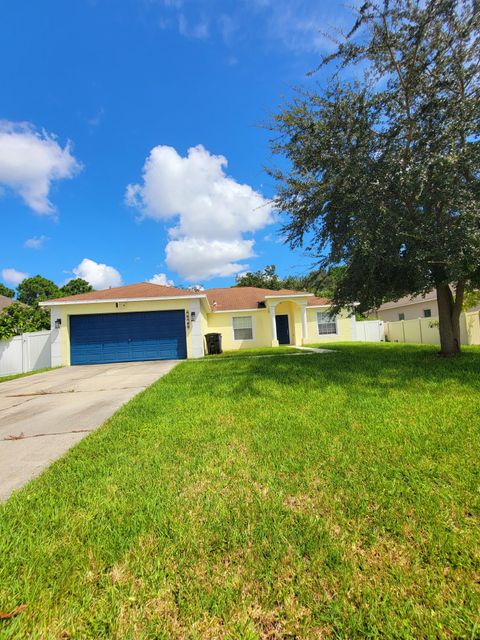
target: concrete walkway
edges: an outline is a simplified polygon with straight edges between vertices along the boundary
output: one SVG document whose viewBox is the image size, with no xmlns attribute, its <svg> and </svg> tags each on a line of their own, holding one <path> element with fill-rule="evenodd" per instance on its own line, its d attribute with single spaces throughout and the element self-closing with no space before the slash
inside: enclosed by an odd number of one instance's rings
<svg viewBox="0 0 480 640">
<path fill-rule="evenodd" d="M 36 476 L 46 467 L 101 424 L 124 403 L 175 367 L 178 361 L 155 361 L 151 362 L 121 363 L 105 365 L 78 366 L 58 369 L 0 383 L 0 500 L 4 500 L 14 491 Z"/>
</svg>

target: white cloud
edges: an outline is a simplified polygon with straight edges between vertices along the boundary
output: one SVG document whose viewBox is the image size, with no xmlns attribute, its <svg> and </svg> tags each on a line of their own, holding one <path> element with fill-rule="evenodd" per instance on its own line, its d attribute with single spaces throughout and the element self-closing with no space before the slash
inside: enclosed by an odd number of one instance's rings
<svg viewBox="0 0 480 640">
<path fill-rule="evenodd" d="M 81 169 L 81 165 L 71 153 L 71 145 L 68 141 L 63 149 L 59 144 L 55 136 L 44 131 L 37 131 L 30 123 L 16 123 L 8 121 L 0 121 L 0 184 L 16 193 L 35 212 L 41 214 L 53 214 L 56 210 L 48 198 L 51 185 L 53 181 L 62 179 L 71 178 Z"/>
<path fill-rule="evenodd" d="M 26 240 L 24 244 L 26 248 L 36 249 L 37 250 L 42 248 L 44 244 L 49 238 L 44 235 L 40 235 L 42 236 L 35 236 Z"/>
<path fill-rule="evenodd" d="M 207 280 L 214 277 L 229 277 L 248 267 L 248 265 L 237 261 L 246 259 L 255 255 L 253 251 L 254 240 L 236 240 L 230 241 L 189 238 L 184 238 L 179 240 L 173 240 L 168 243 L 166 249 L 166 261 L 170 268 L 181 274 L 187 280 Z"/>
<path fill-rule="evenodd" d="M 16 286 L 26 278 L 27 278 L 29 273 L 21 272 L 13 268 L 4 268 L 1 273 L 3 281 L 11 285 Z"/>
<path fill-rule="evenodd" d="M 120 273 L 114 267 L 99 263 L 87 258 L 84 258 L 77 267 L 72 270 L 76 277 L 82 278 L 91 284 L 94 289 L 99 290 L 106 289 L 110 287 L 116 287 L 122 285 L 122 279 Z"/>
<path fill-rule="evenodd" d="M 339 35 L 340 30 L 348 31 L 355 19 L 349 6 L 340 0 L 333 0 L 329 3 L 306 0 L 239 0 L 228 5 L 228 13 L 225 9 L 226 5 L 219 0 L 186 0 L 182 1 L 162 0 L 150 0 L 150 7 L 160 6 L 162 14 L 159 22 L 162 28 L 176 28 L 183 37 L 205 39 L 214 36 L 221 38 L 225 45 L 230 48 L 235 45 L 249 43 L 253 38 L 257 47 L 260 33 L 262 44 L 268 47 L 274 46 L 298 53 L 310 53 L 323 54 L 332 50 L 336 44 L 324 34 L 334 31 Z M 352 5 L 358 5 L 360 0 L 353 0 Z"/>
<path fill-rule="evenodd" d="M 165 286 L 169 286 L 173 288 L 174 284 L 173 280 L 168 279 L 165 273 L 158 273 L 148 280 L 149 283 Z"/>
<path fill-rule="evenodd" d="M 193 280 L 233 275 L 247 266 L 238 262 L 254 255 L 253 248 L 254 240 L 244 238 L 243 234 L 256 232 L 272 222 L 272 204 L 248 185 L 239 183 L 225 173 L 226 157 L 213 155 L 201 145 L 189 149 L 186 157 L 181 157 L 173 147 L 159 146 L 152 149 L 144 165 L 142 184 L 129 184 L 126 193 L 126 204 L 137 207 L 143 215 L 161 221 L 177 220 L 177 224 L 169 229 L 170 240 L 166 248 L 166 261 L 168 266 L 186 279 Z"/>
</svg>

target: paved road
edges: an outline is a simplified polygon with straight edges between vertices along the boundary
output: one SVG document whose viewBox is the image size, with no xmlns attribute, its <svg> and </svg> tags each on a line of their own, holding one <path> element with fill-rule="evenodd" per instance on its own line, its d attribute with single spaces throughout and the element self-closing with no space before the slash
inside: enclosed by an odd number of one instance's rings
<svg viewBox="0 0 480 640">
<path fill-rule="evenodd" d="M 62 455 L 71 447 L 99 426 L 120 406 L 176 366 L 177 361 L 156 361 L 152 362 L 124 363 L 68 367 L 0 383 L 0 500 L 5 500 L 15 490 L 37 475 L 48 465 Z"/>
</svg>

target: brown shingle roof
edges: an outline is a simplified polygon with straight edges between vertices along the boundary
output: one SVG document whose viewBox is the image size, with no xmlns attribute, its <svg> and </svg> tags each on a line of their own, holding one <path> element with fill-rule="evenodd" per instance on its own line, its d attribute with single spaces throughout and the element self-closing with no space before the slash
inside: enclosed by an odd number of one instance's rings
<svg viewBox="0 0 480 640">
<path fill-rule="evenodd" d="M 47 306 L 49 302 L 57 303 L 122 300 L 145 298 L 180 297 L 196 297 L 201 296 L 207 298 L 212 311 L 251 309 L 258 308 L 260 302 L 264 302 L 266 297 L 273 296 L 308 296 L 308 306 L 329 304 L 329 300 L 322 298 L 318 298 L 307 292 L 295 291 L 285 289 L 276 291 L 267 289 L 248 287 L 219 288 L 209 289 L 203 292 L 198 292 L 143 282 L 119 287 L 59 298 L 42 303 Z"/>
<path fill-rule="evenodd" d="M 220 311 L 248 309 L 253 309 L 258 308 L 260 302 L 264 302 L 266 297 L 275 296 L 309 296 L 308 301 L 309 306 L 317 304 L 328 304 L 328 300 L 313 296 L 307 292 L 296 291 L 284 289 L 280 290 L 272 290 L 260 288 L 248 287 L 234 287 L 230 288 L 223 288 L 209 289 L 205 291 L 207 295 L 212 310 Z"/>
<path fill-rule="evenodd" d="M 47 301 L 48 302 L 75 302 L 105 300 L 105 301 L 114 300 L 145 298 L 180 297 L 197 296 L 200 294 L 188 290 L 154 284 L 146 282 L 143 282 L 134 284 L 117 287 L 59 298 Z"/>
</svg>

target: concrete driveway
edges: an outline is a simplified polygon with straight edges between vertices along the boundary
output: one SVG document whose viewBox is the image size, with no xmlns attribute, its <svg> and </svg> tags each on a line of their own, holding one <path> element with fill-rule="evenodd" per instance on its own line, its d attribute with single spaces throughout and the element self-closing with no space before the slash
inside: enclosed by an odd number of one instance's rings
<svg viewBox="0 0 480 640">
<path fill-rule="evenodd" d="M 175 367 L 178 361 L 155 361 L 150 362 L 124 363 L 68 367 L 0 383 L 0 500 L 4 500 L 15 490 L 40 473 L 43 469 L 96 428 L 124 403 Z"/>
</svg>

